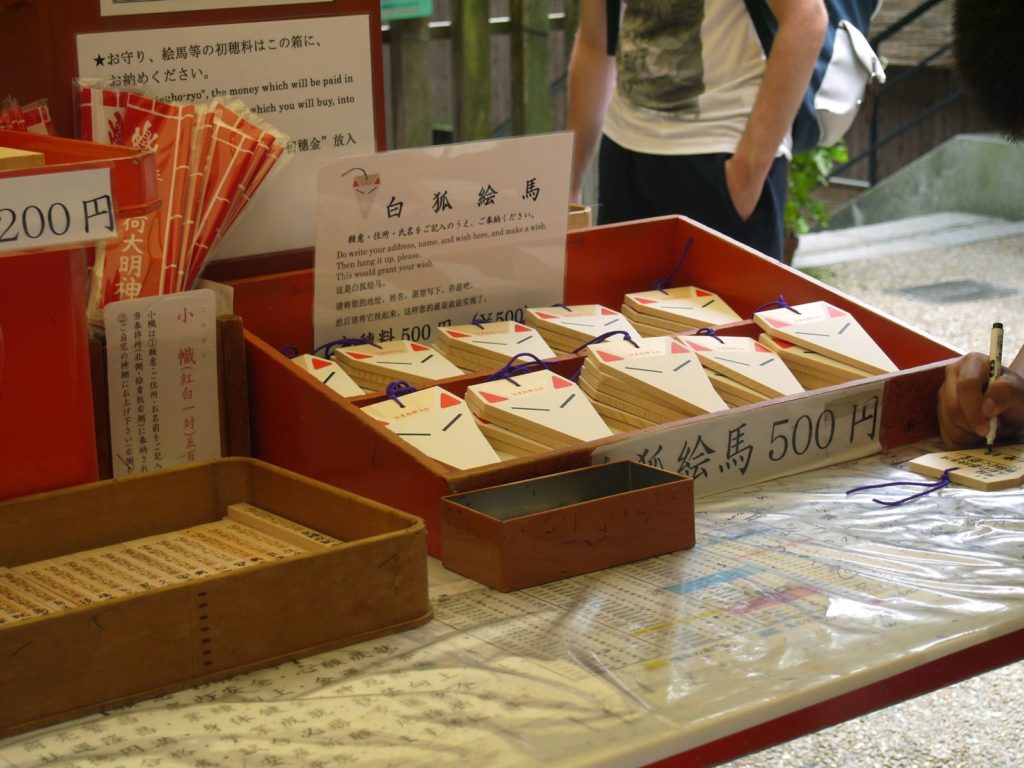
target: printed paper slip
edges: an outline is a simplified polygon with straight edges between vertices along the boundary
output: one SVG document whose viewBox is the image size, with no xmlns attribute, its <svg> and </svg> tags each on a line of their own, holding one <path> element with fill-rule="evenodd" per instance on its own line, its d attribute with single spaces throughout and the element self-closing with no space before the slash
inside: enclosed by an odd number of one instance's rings
<svg viewBox="0 0 1024 768">
<path fill-rule="evenodd" d="M 930 477 L 940 478 L 947 469 L 952 469 L 948 476 L 951 482 L 984 491 L 998 490 L 1017 486 L 1024 482 L 1024 445 L 995 446 L 991 454 L 984 448 L 930 453 L 912 460 L 907 464 L 910 469 Z"/>
<path fill-rule="evenodd" d="M 377 345 L 369 344 L 334 349 L 333 357 L 357 382 L 368 381 L 379 389 L 382 383 L 399 380 L 403 380 L 414 386 L 428 386 L 441 379 L 462 375 L 462 371 L 432 347 L 407 341 L 390 341 Z"/>
<path fill-rule="evenodd" d="M 432 387 L 393 399 L 388 399 L 363 408 L 363 412 L 380 422 L 390 431 L 432 458 L 458 469 L 467 469 L 501 461 L 477 426 L 465 402 L 461 399 L 439 387 Z"/>
<path fill-rule="evenodd" d="M 763 330 L 774 336 L 877 374 L 895 372 L 897 367 L 850 313 L 822 301 L 754 313 L 754 320 Z"/>
<path fill-rule="evenodd" d="M 679 341 L 695 352 L 703 365 L 736 380 L 769 397 L 778 397 L 802 392 L 803 388 L 782 360 L 779 355 L 753 339 L 743 336 L 716 336 L 699 338 L 680 338 Z"/>
<path fill-rule="evenodd" d="M 546 443 L 554 440 L 563 444 L 583 442 L 609 436 L 611 432 L 579 387 L 568 379 L 548 371 L 537 371 L 507 379 L 500 379 L 471 386 L 467 389 L 466 400 L 475 414 L 514 431 L 523 431 L 530 437 Z"/>
<path fill-rule="evenodd" d="M 344 544 L 343 541 L 270 512 L 247 502 L 240 502 L 227 506 L 227 517 L 271 536 L 306 551 L 320 551 Z"/>
<path fill-rule="evenodd" d="M 221 428 L 218 397 L 217 304 L 215 294 L 209 288 L 161 296 L 152 296 L 106 304 L 103 315 L 107 338 L 106 363 L 113 478 L 214 458 L 221 455 Z"/>
<path fill-rule="evenodd" d="M 693 286 L 680 286 L 666 289 L 627 294 L 624 298 L 624 306 L 628 306 L 636 312 L 671 321 L 680 321 L 689 326 L 698 327 L 718 326 L 739 321 L 743 319 L 725 302 L 713 292 Z M 651 323 L 656 325 L 652 318 Z"/>
<path fill-rule="evenodd" d="M 297 365 L 334 391 L 344 397 L 352 397 L 364 394 L 363 390 L 356 383 L 336 362 L 308 354 L 303 354 L 291 359 Z"/>
<path fill-rule="evenodd" d="M 593 362 L 601 372 L 642 389 L 653 396 L 664 398 L 666 394 L 688 411 L 701 413 L 724 410 L 727 406 L 713 388 L 696 355 L 685 345 L 671 338 L 638 339 L 635 346 L 627 341 L 614 340 L 587 348 L 587 358 Z"/>
</svg>

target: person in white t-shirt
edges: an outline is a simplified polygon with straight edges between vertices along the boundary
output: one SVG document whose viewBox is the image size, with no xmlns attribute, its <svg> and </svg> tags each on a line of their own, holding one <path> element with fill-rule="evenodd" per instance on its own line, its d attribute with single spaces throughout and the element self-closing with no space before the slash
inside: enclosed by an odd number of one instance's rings
<svg viewBox="0 0 1024 768">
<path fill-rule="evenodd" d="M 773 257 L 781 258 L 790 127 L 808 85 L 824 36 L 828 18 L 822 0 L 765 0 L 779 23 L 770 54 L 766 57 L 743 0 L 624 0 L 615 44 L 610 46 L 608 8 L 619 4 L 605 0 L 580 0 L 580 22 L 569 67 L 569 129 L 575 132 L 572 200 L 579 203 L 585 172 L 600 142 L 597 220 L 602 224 L 670 214 L 683 214 Z"/>
</svg>

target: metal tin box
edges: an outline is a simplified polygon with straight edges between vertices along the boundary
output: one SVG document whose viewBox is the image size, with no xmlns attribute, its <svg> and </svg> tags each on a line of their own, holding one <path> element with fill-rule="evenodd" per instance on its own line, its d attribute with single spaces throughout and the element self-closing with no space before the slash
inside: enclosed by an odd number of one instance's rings
<svg viewBox="0 0 1024 768">
<path fill-rule="evenodd" d="M 693 481 L 687 477 L 631 461 L 618 461 L 445 497 L 442 501 L 443 562 L 448 568 L 500 591 L 517 590 L 691 547 L 695 544 Z"/>
</svg>

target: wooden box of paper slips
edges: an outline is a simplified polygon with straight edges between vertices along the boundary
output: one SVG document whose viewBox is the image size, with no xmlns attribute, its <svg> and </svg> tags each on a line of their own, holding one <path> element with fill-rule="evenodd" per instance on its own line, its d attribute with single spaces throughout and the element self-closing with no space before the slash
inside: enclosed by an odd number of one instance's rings
<svg viewBox="0 0 1024 768">
<path fill-rule="evenodd" d="M 782 296 L 790 306 L 826 301 L 835 313 L 851 315 L 890 358 L 892 369 L 847 382 L 806 370 L 807 391 L 760 400 L 731 402 L 726 410 L 631 429 L 621 422 L 613 434 L 468 469 L 453 469 L 395 435 L 363 410 L 387 400 L 383 391 L 350 398 L 329 389 L 279 351 L 289 344 L 312 352 L 312 269 L 231 278 L 236 311 L 245 325 L 254 455 L 410 512 L 426 520 L 430 555 L 442 555 L 440 500 L 446 496 L 627 457 L 694 477 L 695 498 L 732 483 L 737 486 L 841 461 L 936 435 L 935 399 L 946 363 L 958 356 L 957 351 L 800 272 L 768 258 L 684 217 L 666 217 L 572 231 L 567 234 L 563 302 L 568 305 L 598 305 L 618 310 L 629 293 L 647 291 L 670 275 L 670 286 L 700 286 L 717 294 L 742 319 L 718 326 L 716 332 L 758 341 L 765 330 L 752 320 L 759 309 Z M 461 399 L 489 378 L 493 370 L 441 378 L 436 386 Z M 563 353 L 547 362 L 550 373 L 571 379 L 591 362 L 588 353 Z M 836 446 L 856 433 L 856 451 L 839 451 Z M 866 418 L 859 409 L 866 402 L 872 409 Z M 763 472 L 758 476 L 751 468 L 758 461 Z M 617 396 L 630 390 L 618 385 Z"/>
<path fill-rule="evenodd" d="M 517 590 L 691 547 L 695 544 L 693 479 L 631 461 L 621 461 L 564 472 L 446 497 L 443 501 L 442 530 L 445 567 L 500 591 Z"/>
<path fill-rule="evenodd" d="M 1 737 L 426 623 L 432 614 L 427 594 L 425 531 L 420 519 L 253 459 L 222 459 L 118 480 L 95 483 L 0 503 L 0 728 Z"/>
</svg>

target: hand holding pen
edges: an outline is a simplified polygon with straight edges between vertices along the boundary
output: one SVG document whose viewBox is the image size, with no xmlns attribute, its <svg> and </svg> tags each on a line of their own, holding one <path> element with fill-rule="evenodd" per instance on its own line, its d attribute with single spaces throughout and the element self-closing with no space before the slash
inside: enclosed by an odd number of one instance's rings
<svg viewBox="0 0 1024 768">
<path fill-rule="evenodd" d="M 939 393 L 938 404 L 939 425 L 944 445 L 948 449 L 963 448 L 976 446 L 983 441 L 988 444 L 996 439 L 1022 441 L 1021 431 L 1024 427 L 1024 347 L 1009 366 L 1002 367 L 998 349 L 990 349 L 989 354 L 974 352 L 964 356 L 948 366 L 945 371 L 945 379 Z M 996 332 L 993 328 L 992 347 L 997 343 Z M 994 361 L 1000 361 L 999 370 L 995 370 Z M 998 341 L 1001 346 L 1001 332 Z"/>
<path fill-rule="evenodd" d="M 986 391 L 1002 374 L 1003 323 L 996 322 L 992 325 L 990 340 L 989 365 L 989 377 Z M 999 415 L 990 415 L 986 438 L 987 453 L 991 453 L 999 427 Z M 984 410 L 985 400 L 983 400 L 983 412 Z"/>
</svg>

